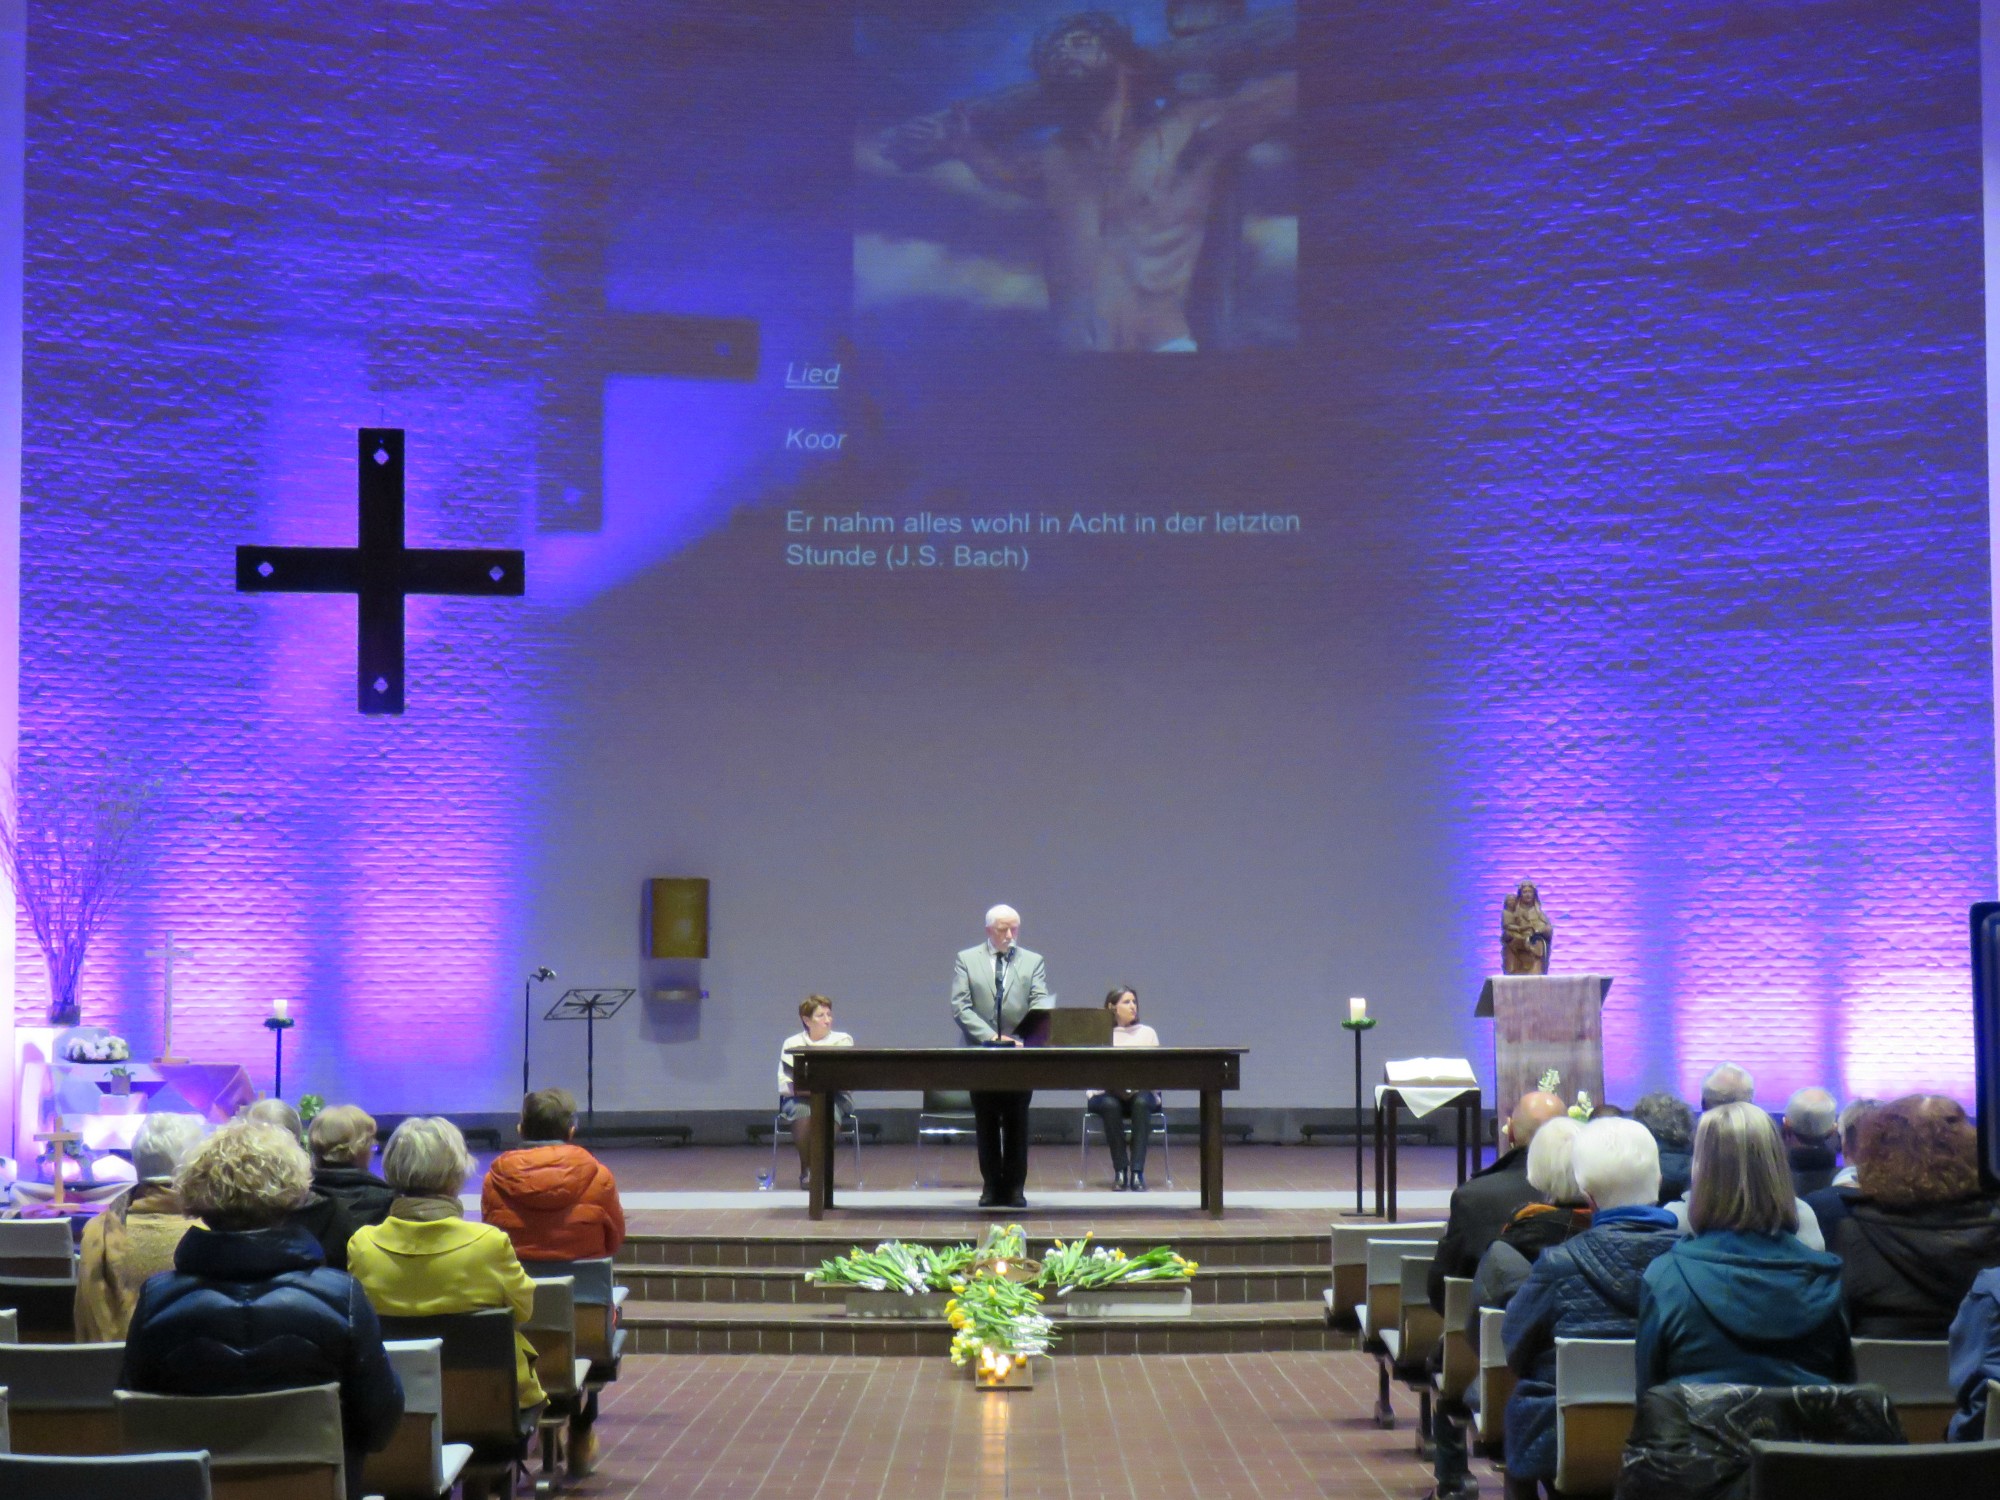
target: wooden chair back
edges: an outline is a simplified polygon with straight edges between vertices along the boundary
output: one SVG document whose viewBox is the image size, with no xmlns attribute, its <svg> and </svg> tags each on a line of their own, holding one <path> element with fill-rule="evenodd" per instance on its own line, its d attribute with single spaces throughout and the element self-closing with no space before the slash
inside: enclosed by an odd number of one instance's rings
<svg viewBox="0 0 2000 1500">
<path fill-rule="evenodd" d="M 1480 1443 L 1490 1452 L 1499 1452 L 1504 1428 L 1504 1408 L 1514 1389 L 1517 1378 L 1508 1363 L 1502 1333 L 1505 1309 L 1481 1308 L 1479 1319 L 1479 1354 L 1477 1431 Z"/>
<path fill-rule="evenodd" d="M 1941 1443 L 1957 1404 L 1949 1373 L 1949 1354 L 1947 1342 L 1857 1338 L 1853 1340 L 1857 1383 L 1881 1386 L 1891 1397 L 1905 1434 L 1911 1444 Z"/>
<path fill-rule="evenodd" d="M 0 1385 L 9 1388 L 9 1420 L 12 1450 L 17 1453 L 68 1456 L 112 1455 L 120 1452 L 114 1397 L 124 1357 L 123 1343 L 85 1344 L 0 1344 Z"/>
<path fill-rule="evenodd" d="M 546 1394 L 557 1404 L 573 1403 L 582 1391 L 590 1362 L 578 1356 L 573 1277 L 536 1278 L 534 1308 L 522 1331 L 536 1351 L 536 1374 Z"/>
<path fill-rule="evenodd" d="M 2000 1380 L 1989 1380 L 1986 1385 L 1986 1402 L 1983 1433 L 1984 1439 L 1988 1441 L 2000 1441 Z"/>
<path fill-rule="evenodd" d="M 67 1342 L 73 1337 L 78 1269 L 69 1223 L 66 1219 L 0 1220 L 0 1308 L 17 1313 L 16 1338 L 41 1343 Z"/>
<path fill-rule="evenodd" d="M 1432 1256 L 1435 1251 L 1435 1241 L 1379 1237 L 1368 1242 L 1365 1264 L 1365 1297 L 1356 1313 L 1365 1342 L 1378 1342 L 1383 1332 L 1397 1330 L 1402 1298 L 1403 1259 L 1408 1256 Z"/>
<path fill-rule="evenodd" d="M 1753 1441 L 1752 1494 L 1756 1500 L 1917 1500 L 1956 1500 L 2000 1494 L 2000 1442 L 1873 1445 L 1757 1441 Z"/>
<path fill-rule="evenodd" d="M 82 1457 L 35 1455 L 0 1455 L 0 1494 L 34 1500 L 208 1500 L 213 1496 L 208 1453 L 200 1451 Z"/>
<path fill-rule="evenodd" d="M 380 1320 L 385 1340 L 440 1340 L 443 1441 L 468 1445 L 482 1467 L 504 1462 L 510 1467 L 524 1452 L 532 1421 L 524 1426 L 517 1382 L 513 1316 L 506 1308 L 431 1317 L 384 1317 Z"/>
<path fill-rule="evenodd" d="M 1328 1314 L 1339 1326 L 1355 1326 L 1358 1310 L 1365 1304 L 1367 1293 L 1367 1245 L 1377 1238 L 1435 1242 L 1442 1236 L 1445 1226 L 1443 1221 L 1388 1224 L 1335 1224 L 1331 1232 L 1331 1283 L 1327 1297 Z"/>
<path fill-rule="evenodd" d="M 392 1341 L 384 1346 L 404 1392 L 404 1415 L 387 1447 L 366 1457 L 363 1485 L 368 1494 L 386 1500 L 434 1500 L 449 1493 L 472 1453 L 468 1445 L 443 1443 L 442 1341 L 434 1340 Z"/>
<path fill-rule="evenodd" d="M 1468 1278 L 1447 1277 L 1444 1281 L 1445 1299 L 1442 1366 L 1438 1384 L 1439 1396 L 1445 1400 L 1458 1401 L 1471 1388 L 1478 1375 L 1478 1350 L 1468 1326 L 1471 1315 L 1473 1281 Z"/>
<path fill-rule="evenodd" d="M 537 1279 L 571 1277 L 577 1356 L 590 1362 L 586 1383 L 600 1386 L 616 1380 L 626 1335 L 618 1326 L 618 1308 L 622 1305 L 627 1289 L 615 1284 L 613 1259 L 606 1257 L 577 1260 L 522 1263 L 530 1276 Z"/>
<path fill-rule="evenodd" d="M 1611 1495 L 1616 1487 L 1624 1449 L 1636 1415 L 1636 1354 L 1634 1340 L 1557 1339 L 1557 1490 L 1565 1496 Z"/>
<path fill-rule="evenodd" d="M 9 1308 L 0 1311 L 0 1343 L 19 1343 L 19 1333 L 18 1314 L 16 1310 Z"/>
<path fill-rule="evenodd" d="M 1428 1279 L 1435 1258 L 1433 1245 L 1420 1254 L 1401 1256 L 1395 1348 L 1391 1352 L 1398 1366 L 1413 1367 L 1428 1360 L 1429 1352 L 1438 1344 L 1444 1328 L 1443 1316 L 1431 1307 L 1428 1300 Z"/>
<path fill-rule="evenodd" d="M 193 1443 L 209 1452 L 211 1485 L 216 1500 L 346 1500 L 345 1457 L 338 1385 L 326 1385 L 228 1396 L 170 1396 L 120 1390 L 116 1394 L 120 1440 L 125 1452 L 139 1454 L 187 1449 Z"/>
</svg>

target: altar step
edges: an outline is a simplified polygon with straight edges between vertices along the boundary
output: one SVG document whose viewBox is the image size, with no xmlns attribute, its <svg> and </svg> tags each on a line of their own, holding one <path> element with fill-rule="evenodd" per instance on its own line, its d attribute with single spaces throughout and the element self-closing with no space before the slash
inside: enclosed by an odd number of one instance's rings
<svg viewBox="0 0 2000 1500">
<path fill-rule="evenodd" d="M 948 1354 L 952 1332 L 944 1320 L 892 1320 L 847 1318 L 838 1304 L 792 1304 L 647 1302 L 627 1301 L 621 1320 L 634 1348 L 641 1353 L 761 1353 L 943 1357 Z M 1353 1349 L 1355 1334 L 1330 1328 L 1322 1302 L 1315 1300 L 1240 1304 L 1200 1304 L 1188 1316 L 1061 1319 L 1055 1354 L 1192 1354 Z"/>
<path fill-rule="evenodd" d="M 619 1266 L 618 1281 L 631 1289 L 632 1302 L 681 1306 L 689 1304 L 812 1306 L 840 1303 L 845 1289 L 808 1283 L 803 1270 L 792 1266 L 732 1267 L 696 1265 Z M 1256 1306 L 1281 1303 L 1302 1303 L 1318 1299 L 1329 1283 L 1329 1268 L 1324 1259 L 1315 1264 L 1216 1264 L 1182 1240 L 1175 1247 L 1198 1262 L 1200 1269 L 1191 1287 L 1195 1306 Z"/>
<path fill-rule="evenodd" d="M 976 1242 L 991 1220 L 974 1220 L 942 1229 L 930 1224 L 914 1232 L 882 1223 L 845 1225 L 831 1217 L 811 1231 L 782 1230 L 760 1233 L 709 1234 L 636 1232 L 629 1236 L 618 1258 L 621 1282 L 665 1268 L 699 1268 L 716 1272 L 775 1269 L 805 1270 L 856 1247 L 891 1238 L 939 1247 Z M 1163 1224 L 1127 1223 L 1097 1229 L 1090 1243 L 1136 1254 L 1165 1244 L 1209 1270 L 1230 1267 L 1310 1268 L 1323 1285 L 1331 1264 L 1331 1226 L 1320 1232 L 1238 1230 L 1206 1220 L 1191 1226 L 1186 1220 Z M 1030 1255 L 1045 1256 L 1057 1236 L 1033 1232 L 1027 1236 Z"/>
</svg>

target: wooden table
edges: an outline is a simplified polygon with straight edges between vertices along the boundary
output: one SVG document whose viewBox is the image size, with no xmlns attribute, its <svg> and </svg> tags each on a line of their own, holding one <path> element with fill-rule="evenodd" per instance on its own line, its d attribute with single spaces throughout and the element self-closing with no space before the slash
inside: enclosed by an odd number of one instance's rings
<svg viewBox="0 0 2000 1500">
<path fill-rule="evenodd" d="M 1222 1091 L 1240 1088 L 1240 1060 L 1246 1048 L 1037 1047 L 861 1048 L 799 1048 L 794 1054 L 794 1090 L 812 1096 L 809 1213 L 817 1221 L 833 1203 L 834 1115 L 831 1096 L 841 1092 L 951 1090 L 1004 1092 L 1008 1091 L 1109 1089 L 1194 1091 L 1200 1095 L 1201 1207 L 1214 1218 L 1224 1217 Z"/>
<path fill-rule="evenodd" d="M 1405 1105 L 1401 1091 L 1393 1086 L 1379 1089 L 1374 1116 L 1374 1217 L 1395 1223 L 1398 1217 L 1397 1188 L 1397 1152 L 1398 1112 Z M 1480 1171 L 1482 1151 L 1479 1134 L 1482 1124 L 1482 1094 L 1476 1086 L 1467 1088 L 1438 1107 L 1455 1109 L 1457 1132 L 1457 1181 L 1462 1186 L 1468 1179 L 1467 1155 L 1470 1151 L 1471 1175 Z"/>
</svg>

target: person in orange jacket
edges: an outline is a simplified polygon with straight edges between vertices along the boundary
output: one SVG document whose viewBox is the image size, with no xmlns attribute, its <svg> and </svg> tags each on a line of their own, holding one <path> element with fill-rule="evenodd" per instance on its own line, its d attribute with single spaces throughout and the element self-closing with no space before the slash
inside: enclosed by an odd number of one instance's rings
<svg viewBox="0 0 2000 1500">
<path fill-rule="evenodd" d="M 573 1143 L 577 1102 L 565 1089 L 553 1088 L 530 1093 L 524 1099 L 520 1127 L 523 1146 L 498 1155 L 486 1173 L 481 1199 L 483 1221 L 506 1231 L 522 1261 L 558 1261 L 613 1256 L 625 1239 L 625 1224 L 614 1175 L 584 1148 Z"/>
</svg>

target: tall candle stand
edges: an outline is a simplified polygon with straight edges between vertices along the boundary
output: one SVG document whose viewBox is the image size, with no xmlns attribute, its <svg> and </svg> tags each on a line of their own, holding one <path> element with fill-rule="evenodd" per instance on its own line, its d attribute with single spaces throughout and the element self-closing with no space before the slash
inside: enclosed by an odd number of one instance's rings
<svg viewBox="0 0 2000 1500">
<path fill-rule="evenodd" d="M 1377 1025 L 1375 1018 L 1364 1017 L 1341 1020 L 1340 1026 L 1353 1034 L 1354 1043 L 1355 1172 L 1356 1216 L 1364 1215 L 1363 1201 L 1364 1139 L 1362 1101 L 1362 1048 L 1363 1034 Z"/>
<path fill-rule="evenodd" d="M 284 1033 L 295 1025 L 294 1020 L 288 1016 L 273 1015 L 266 1018 L 262 1024 L 274 1035 L 275 1069 L 274 1088 L 272 1097 L 282 1099 L 283 1041 Z"/>
</svg>

